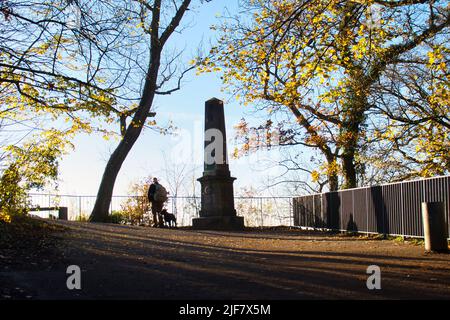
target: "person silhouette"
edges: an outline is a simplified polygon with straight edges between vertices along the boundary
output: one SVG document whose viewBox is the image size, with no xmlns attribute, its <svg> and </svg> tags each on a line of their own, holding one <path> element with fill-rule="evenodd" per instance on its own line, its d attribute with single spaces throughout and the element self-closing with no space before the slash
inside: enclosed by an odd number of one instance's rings
<svg viewBox="0 0 450 320">
<path fill-rule="evenodd" d="M 151 204 L 151 208 L 153 219 L 153 227 L 155 227 L 162 226 L 164 223 L 163 219 L 160 213 L 163 209 L 164 201 L 159 201 L 155 196 L 158 189 L 161 185 L 159 184 L 158 180 L 155 176 L 152 183 L 149 187 L 148 194 L 148 199 Z"/>
</svg>

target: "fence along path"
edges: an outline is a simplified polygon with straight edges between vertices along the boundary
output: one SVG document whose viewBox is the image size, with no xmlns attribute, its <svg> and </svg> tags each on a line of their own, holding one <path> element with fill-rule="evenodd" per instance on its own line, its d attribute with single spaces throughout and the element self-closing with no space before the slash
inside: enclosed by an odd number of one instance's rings
<svg viewBox="0 0 450 320">
<path fill-rule="evenodd" d="M 274 226 L 293 226 L 292 213 L 292 197 L 266 196 L 235 196 L 235 205 L 238 215 L 244 216 L 246 225 L 251 227 Z M 52 194 L 46 193 L 29 193 L 30 205 L 34 207 L 68 207 L 68 220 L 74 220 L 80 217 L 88 217 L 92 210 L 96 196 L 85 195 Z M 191 226 L 193 218 L 198 217 L 198 212 L 200 209 L 200 196 L 170 196 L 165 206 L 169 212 L 174 213 L 177 217 L 178 226 Z M 123 205 L 127 200 L 143 198 L 142 196 L 125 195 L 123 196 L 117 195 L 112 197 L 110 212 L 123 210 Z M 46 219 L 51 214 L 55 215 L 55 212 L 48 212 L 42 209 L 40 213 L 32 212 Z M 150 215 L 149 211 L 142 207 L 144 217 L 148 219 Z"/>
<path fill-rule="evenodd" d="M 423 237 L 423 231 L 421 211 L 421 202 L 444 202 L 446 210 L 446 223 L 450 235 L 450 176 L 442 176 L 417 180 L 386 184 L 377 186 L 350 189 L 298 197 L 293 198 L 293 213 L 295 226 L 367 233 L 375 233 L 415 237 Z"/>
</svg>

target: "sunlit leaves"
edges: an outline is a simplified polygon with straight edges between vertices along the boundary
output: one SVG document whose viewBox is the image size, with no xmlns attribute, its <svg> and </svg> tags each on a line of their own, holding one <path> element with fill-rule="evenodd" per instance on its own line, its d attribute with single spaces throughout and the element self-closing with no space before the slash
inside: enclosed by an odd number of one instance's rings
<svg viewBox="0 0 450 320">
<path fill-rule="evenodd" d="M 383 2 L 365 0 L 357 1 L 322 0 L 306 1 L 267 1 L 247 1 L 251 20 L 247 22 L 248 17 L 231 19 L 221 26 L 214 26 L 220 36 L 218 44 L 211 53 L 215 58 L 204 60 L 198 72 L 212 72 L 218 65 L 223 67 L 222 79 L 227 89 L 245 104 L 254 105 L 264 101 L 267 109 L 276 105 L 281 112 L 292 112 L 294 120 L 303 131 L 300 137 L 303 144 L 322 151 L 327 160 L 322 169 L 315 172 L 326 175 L 335 172 L 341 172 L 348 181 L 345 186 L 352 187 L 356 185 L 355 171 L 368 148 L 366 144 L 369 140 L 367 126 L 380 123 L 373 115 L 375 88 L 389 66 L 399 64 L 426 63 L 434 73 L 428 101 L 441 115 L 443 106 L 448 105 L 448 76 L 440 71 L 447 69 L 442 46 L 435 47 L 438 31 L 445 27 L 445 3 L 438 1 L 430 6 L 412 2 L 406 2 L 393 5 Z M 252 137 L 247 137 L 243 142 L 243 149 L 251 150 Z M 427 20 L 433 18 L 435 24 L 441 23 L 438 29 Z M 343 166 L 339 171 L 336 167 Z"/>
</svg>

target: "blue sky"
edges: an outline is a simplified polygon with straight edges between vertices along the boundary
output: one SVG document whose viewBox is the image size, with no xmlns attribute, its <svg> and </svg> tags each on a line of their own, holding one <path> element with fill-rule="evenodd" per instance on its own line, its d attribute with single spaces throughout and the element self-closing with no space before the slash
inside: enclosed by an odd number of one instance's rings
<svg viewBox="0 0 450 320">
<path fill-rule="evenodd" d="M 205 74 L 198 76 L 193 73 L 187 77 L 181 90 L 169 96 L 159 96 L 154 103 L 157 114 L 156 119 L 158 123 L 163 124 L 171 120 L 180 130 L 180 134 L 176 136 L 163 136 L 151 130 L 147 130 L 143 132 L 124 163 L 117 179 L 114 190 L 114 195 L 127 195 L 130 183 L 151 175 L 159 177 L 164 185 L 164 178 L 165 162 L 169 162 L 168 166 L 175 165 L 188 161 L 188 168 L 197 168 L 194 175 L 200 178 L 202 170 L 203 122 L 204 102 L 213 97 L 224 100 L 228 140 L 232 139 L 234 134 L 233 127 L 245 114 L 251 106 L 243 107 L 228 94 L 221 91 L 222 85 L 219 74 Z M 61 161 L 59 190 L 60 194 L 95 195 L 107 160 L 118 141 L 106 141 L 99 135 L 79 135 L 74 142 L 76 149 Z M 225 4 L 230 13 L 239 11 L 238 0 L 214 1 L 198 7 L 195 11 L 195 17 L 192 13 L 185 21 L 192 26 L 174 37 L 171 44 L 179 48 L 185 48 L 184 53 L 186 60 L 191 59 L 196 52 L 199 44 L 202 40 L 206 48 L 210 40 L 214 41 L 215 33 L 208 28 L 213 24 L 219 23 L 218 17 L 225 11 Z M 271 174 L 277 174 L 277 171 L 262 170 L 259 164 L 265 157 L 277 158 L 277 151 L 266 154 L 261 153 L 252 156 L 235 160 L 230 157 L 230 168 L 233 176 L 238 177 L 234 188 L 238 190 L 242 187 L 257 186 Z M 228 152 L 233 151 L 233 145 L 229 145 Z M 196 159 L 190 160 L 192 153 Z"/>
</svg>

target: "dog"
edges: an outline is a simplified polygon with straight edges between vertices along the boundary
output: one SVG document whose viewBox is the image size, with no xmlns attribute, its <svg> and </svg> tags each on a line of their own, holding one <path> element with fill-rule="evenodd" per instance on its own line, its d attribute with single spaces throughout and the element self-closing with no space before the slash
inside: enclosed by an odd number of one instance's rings
<svg viewBox="0 0 450 320">
<path fill-rule="evenodd" d="M 168 213 L 166 209 L 164 209 L 159 213 L 163 216 L 164 220 L 164 224 L 166 224 L 170 227 L 177 227 L 177 221 L 175 215 L 171 213 Z"/>
</svg>

